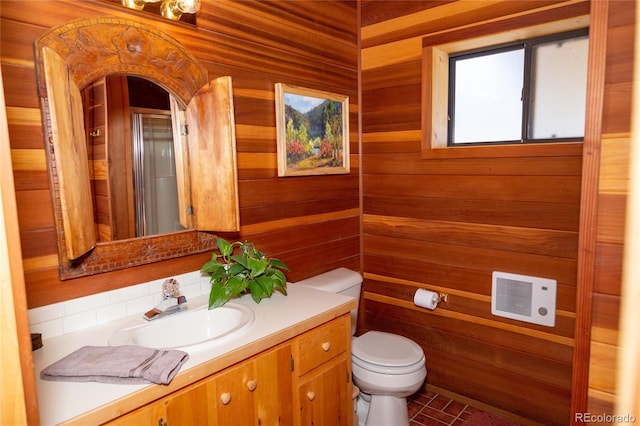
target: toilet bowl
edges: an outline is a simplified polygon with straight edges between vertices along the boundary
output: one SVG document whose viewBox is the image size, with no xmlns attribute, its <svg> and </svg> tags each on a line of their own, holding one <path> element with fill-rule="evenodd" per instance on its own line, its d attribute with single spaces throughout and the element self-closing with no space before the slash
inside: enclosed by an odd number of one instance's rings
<svg viewBox="0 0 640 426">
<path fill-rule="evenodd" d="M 352 374 L 354 384 L 360 388 L 361 396 L 367 403 L 358 405 L 358 414 L 361 424 L 368 426 L 409 426 L 406 397 L 414 393 L 422 386 L 427 374 L 424 353 L 420 346 L 408 338 L 394 334 L 378 331 L 368 331 L 361 336 L 352 338 Z M 347 295 L 358 299 L 362 282 L 361 274 L 346 268 L 340 268 L 294 283 L 324 291 Z M 352 335 L 355 334 L 357 310 L 352 311 Z"/>
<path fill-rule="evenodd" d="M 370 331 L 352 340 L 352 373 L 354 382 L 364 394 L 370 395 L 369 408 L 364 425 L 369 426 L 396 426 L 409 425 L 406 397 L 414 393 L 422 386 L 427 373 L 423 351 L 415 342 L 402 336 L 378 331 Z"/>
</svg>

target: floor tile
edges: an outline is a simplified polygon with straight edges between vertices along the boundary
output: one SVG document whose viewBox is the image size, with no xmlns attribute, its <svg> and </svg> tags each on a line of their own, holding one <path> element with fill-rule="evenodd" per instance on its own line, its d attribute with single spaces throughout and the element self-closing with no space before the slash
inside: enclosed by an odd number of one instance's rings
<svg viewBox="0 0 640 426">
<path fill-rule="evenodd" d="M 414 394 L 407 398 L 407 408 L 410 422 L 410 426 L 463 426 L 467 418 L 472 414 L 481 410 L 462 402 L 454 400 L 448 397 L 431 392 L 423 390 Z"/>
</svg>

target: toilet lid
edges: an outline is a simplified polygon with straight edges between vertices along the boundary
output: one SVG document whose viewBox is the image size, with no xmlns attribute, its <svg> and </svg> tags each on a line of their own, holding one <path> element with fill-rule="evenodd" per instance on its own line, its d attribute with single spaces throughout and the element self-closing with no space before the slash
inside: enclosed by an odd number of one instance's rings
<svg viewBox="0 0 640 426">
<path fill-rule="evenodd" d="M 421 347 L 413 341 L 402 336 L 378 331 L 370 331 L 353 340 L 352 345 L 352 355 L 367 363 L 381 366 L 392 367 L 401 367 L 413 365 L 420 362 L 424 359 L 424 353 Z"/>
</svg>

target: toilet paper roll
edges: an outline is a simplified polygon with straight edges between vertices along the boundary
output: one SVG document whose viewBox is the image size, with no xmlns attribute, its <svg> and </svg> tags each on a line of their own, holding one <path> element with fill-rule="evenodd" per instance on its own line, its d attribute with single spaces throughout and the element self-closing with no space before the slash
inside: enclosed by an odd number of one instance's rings
<svg viewBox="0 0 640 426">
<path fill-rule="evenodd" d="M 423 289 L 419 289 L 415 292 L 414 299 L 414 305 L 426 308 L 430 310 L 434 310 L 437 306 L 438 300 L 438 295 L 436 292 L 430 291 Z"/>
</svg>

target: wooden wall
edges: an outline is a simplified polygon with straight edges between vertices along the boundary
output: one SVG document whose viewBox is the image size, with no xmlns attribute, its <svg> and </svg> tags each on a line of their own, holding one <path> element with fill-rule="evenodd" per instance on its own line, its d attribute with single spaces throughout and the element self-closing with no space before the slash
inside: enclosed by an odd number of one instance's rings
<svg viewBox="0 0 640 426">
<path fill-rule="evenodd" d="M 631 141 L 631 110 L 632 102 L 634 37 L 636 29 L 635 12 L 636 2 L 614 1 L 601 2 L 600 13 L 606 29 L 607 38 L 605 47 L 604 76 L 601 134 L 595 147 L 599 152 L 599 166 L 595 169 L 598 184 L 593 203 L 590 207 L 595 210 L 595 243 L 592 291 L 590 352 L 587 412 L 614 414 L 615 408 L 619 319 L 624 242 L 626 205 L 628 192 L 629 152 Z M 630 413 L 616 413 L 624 415 Z"/>
<path fill-rule="evenodd" d="M 537 11 L 549 16 L 588 15 L 588 1 L 388 2 L 362 0 L 361 25 L 362 91 L 362 155 L 364 308 L 363 328 L 392 331 L 414 339 L 425 349 L 428 373 L 426 388 L 453 393 L 488 405 L 498 412 L 525 422 L 560 425 L 569 423 L 576 300 L 576 282 L 581 179 L 581 150 L 557 155 L 545 150 L 537 157 L 502 156 L 501 147 L 494 147 L 494 158 L 422 158 L 421 153 L 421 116 L 425 103 L 421 96 L 422 66 L 422 38 L 436 35 L 446 44 L 448 34 L 458 30 L 474 37 L 476 27 L 489 27 L 502 18 L 519 16 L 536 23 Z M 556 325 L 552 328 L 491 316 L 491 273 L 495 270 L 552 278 L 558 282 Z M 449 293 L 449 301 L 431 312 L 414 306 L 412 297 L 418 287 Z"/>
<path fill-rule="evenodd" d="M 229 74 L 233 79 L 239 172 L 241 228 L 239 235 L 224 235 L 230 239 L 251 239 L 264 251 L 285 261 L 292 271 L 287 276 L 292 282 L 342 265 L 359 270 L 360 260 L 358 157 L 357 6 L 355 1 L 292 2 L 272 1 L 204 1 L 196 28 L 125 9 L 119 4 L 101 0 L 61 1 L 3 2 L 0 11 L 1 43 L 0 47 L 25 275 L 29 308 L 198 269 L 211 254 L 202 254 L 121 271 L 61 282 L 58 278 L 57 251 L 45 153 L 45 144 L 33 61 L 33 41 L 48 29 L 72 20 L 94 16 L 120 16 L 149 23 L 179 40 L 206 66 L 210 79 Z M 280 82 L 349 96 L 350 124 L 351 173 L 347 175 L 277 178 L 274 84 Z"/>
</svg>

